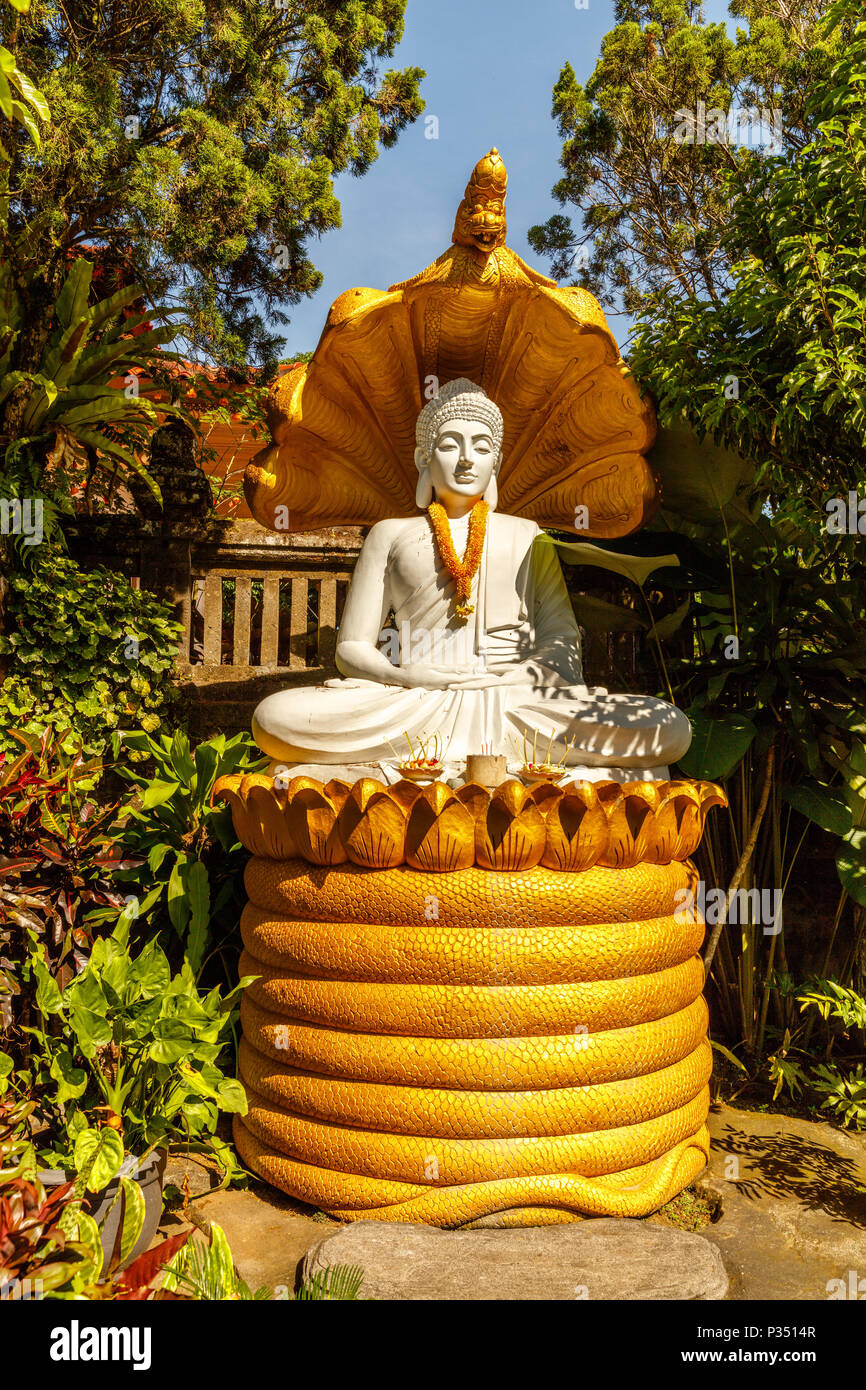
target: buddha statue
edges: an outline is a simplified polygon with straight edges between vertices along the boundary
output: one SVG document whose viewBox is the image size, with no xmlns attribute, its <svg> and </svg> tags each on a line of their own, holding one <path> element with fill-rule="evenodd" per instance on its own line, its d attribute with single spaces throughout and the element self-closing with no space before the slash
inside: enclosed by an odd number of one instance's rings
<svg viewBox="0 0 866 1390">
<path fill-rule="evenodd" d="M 445 385 L 421 410 L 416 423 L 417 515 L 377 521 L 366 537 L 348 593 L 335 652 L 342 679 L 273 694 L 259 704 L 253 720 L 253 734 L 262 751 L 292 772 L 354 779 L 368 772 L 394 783 L 408 744 L 436 745 L 447 776 L 458 776 L 468 755 L 482 751 L 507 756 L 509 772 L 524 764 L 528 748 L 547 761 L 566 763 L 571 778 L 620 781 L 663 780 L 690 744 L 690 724 L 684 713 L 656 698 L 586 687 L 582 676 L 580 636 L 554 544 L 533 520 L 497 512 L 498 476 L 503 460 L 503 415 L 494 401 L 475 383 L 461 377 Z"/>
<path fill-rule="evenodd" d="M 369 526 L 337 633 L 339 679 L 273 694 L 257 707 L 252 728 L 272 774 L 236 772 L 213 788 L 230 802 L 237 836 L 250 851 L 241 973 L 254 979 L 242 999 L 239 1068 L 249 1105 L 233 1129 L 242 1161 L 267 1182 L 341 1220 L 417 1221 L 444 1227 L 549 1225 L 590 1215 L 646 1217 L 694 1180 L 707 1161 L 710 1068 L 699 916 L 677 908 L 695 885 L 694 853 L 710 806 L 725 804 L 717 787 L 665 778 L 691 741 L 688 718 L 662 700 L 585 686 L 579 630 L 549 528 L 601 541 L 634 533 L 658 506 L 659 486 L 648 457 L 655 435 L 654 409 L 630 376 L 599 306 L 586 291 L 561 287 L 529 268 L 505 243 L 505 166 L 494 148 L 474 168 L 448 248 L 425 271 L 384 291 L 356 287 L 335 300 L 313 358 L 276 379 L 266 410 L 271 440 L 246 468 L 245 497 L 261 525 L 303 533 L 339 523 Z M 617 569 L 623 557 L 580 543 L 569 558 Z M 442 763 L 404 769 L 409 745 L 434 747 Z M 538 763 L 564 763 L 564 776 L 536 777 Z"/>
</svg>

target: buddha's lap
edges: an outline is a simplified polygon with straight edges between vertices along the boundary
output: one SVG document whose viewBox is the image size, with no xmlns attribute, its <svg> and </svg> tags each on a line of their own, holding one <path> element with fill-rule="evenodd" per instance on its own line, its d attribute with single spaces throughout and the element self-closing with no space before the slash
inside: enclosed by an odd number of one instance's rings
<svg viewBox="0 0 866 1390">
<path fill-rule="evenodd" d="M 582 747 L 597 743 L 605 730 L 628 735 L 655 735 L 655 751 L 665 751 L 666 760 L 676 760 L 689 744 L 690 726 L 685 714 L 663 701 L 646 695 L 616 694 L 581 686 L 538 689 L 528 685 L 495 684 L 481 689 L 439 689 L 393 686 L 362 680 L 334 680 L 319 686 L 289 689 L 267 697 L 256 709 L 255 724 L 259 730 L 284 738 L 294 730 L 308 737 L 316 730 L 334 732 L 334 721 L 346 716 L 357 731 L 369 721 L 369 732 L 387 732 L 393 724 L 411 731 L 413 719 L 445 721 L 452 725 L 479 712 L 496 713 L 516 727 L 575 738 Z"/>
</svg>

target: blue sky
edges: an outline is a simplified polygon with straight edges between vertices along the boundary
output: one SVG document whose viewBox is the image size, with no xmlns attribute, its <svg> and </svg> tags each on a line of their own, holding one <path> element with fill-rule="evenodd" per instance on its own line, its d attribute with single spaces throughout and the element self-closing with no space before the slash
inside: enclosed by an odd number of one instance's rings
<svg viewBox="0 0 866 1390">
<path fill-rule="evenodd" d="M 309 243 L 310 257 L 325 276 L 318 294 L 291 309 L 284 354 L 314 349 L 332 300 L 352 286 L 383 288 L 422 269 L 450 244 L 454 215 L 473 165 L 495 144 L 510 173 L 507 206 L 509 246 L 546 272 L 527 244 L 527 229 L 559 209 L 550 192 L 560 173 L 558 160 L 561 144 L 550 112 L 552 88 L 566 59 L 583 82 L 591 75 L 603 36 L 614 24 L 612 0 L 588 0 L 588 9 L 576 9 L 572 0 L 409 0 L 403 41 L 388 66 L 417 65 L 428 72 L 422 88 L 427 105 L 425 115 L 438 117 L 439 139 L 425 138 L 425 116 L 404 132 L 395 148 L 384 152 L 363 178 L 339 177 L 336 187 L 342 206 L 343 227 Z M 725 19 L 725 0 L 708 0 L 706 19 Z M 610 328 L 622 340 L 628 321 L 611 316 Z"/>
</svg>

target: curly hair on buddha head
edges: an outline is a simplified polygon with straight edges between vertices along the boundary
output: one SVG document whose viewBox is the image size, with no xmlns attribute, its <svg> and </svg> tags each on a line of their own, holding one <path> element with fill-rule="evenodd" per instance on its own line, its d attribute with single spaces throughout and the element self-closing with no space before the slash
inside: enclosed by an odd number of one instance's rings
<svg viewBox="0 0 866 1390">
<path fill-rule="evenodd" d="M 466 378 L 460 378 L 446 384 L 421 410 L 416 425 L 416 444 L 424 460 L 429 460 L 436 444 L 437 437 L 446 423 L 455 419 L 479 420 L 489 428 L 497 454 L 501 454 L 504 431 L 503 416 L 498 407 L 481 387 Z"/>
</svg>

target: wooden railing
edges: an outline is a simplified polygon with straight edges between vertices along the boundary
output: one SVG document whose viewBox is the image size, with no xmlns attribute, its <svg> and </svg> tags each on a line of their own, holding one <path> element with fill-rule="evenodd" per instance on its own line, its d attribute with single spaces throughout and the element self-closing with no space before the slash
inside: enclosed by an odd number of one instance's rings
<svg viewBox="0 0 866 1390">
<path fill-rule="evenodd" d="M 125 574 L 133 585 L 143 585 L 173 604 L 182 629 L 177 662 L 178 681 L 188 702 L 191 727 L 199 737 L 220 729 L 229 731 L 247 727 L 256 703 L 267 694 L 289 685 L 316 684 L 337 674 L 335 663 L 336 636 L 348 586 L 362 540 L 360 528 L 335 528 L 313 535 L 270 533 L 251 520 L 221 525 L 204 537 L 159 533 L 116 517 L 93 523 L 80 519 L 69 535 L 71 553 L 85 568 L 98 564 Z"/>
<path fill-rule="evenodd" d="M 309 679 L 334 670 L 337 629 L 361 539 L 356 534 L 283 537 L 263 532 L 255 523 L 237 523 L 218 544 L 193 546 L 189 578 L 181 602 L 181 619 L 184 629 L 180 659 L 181 676 L 198 684 L 264 675 L 305 675 Z"/>
</svg>

